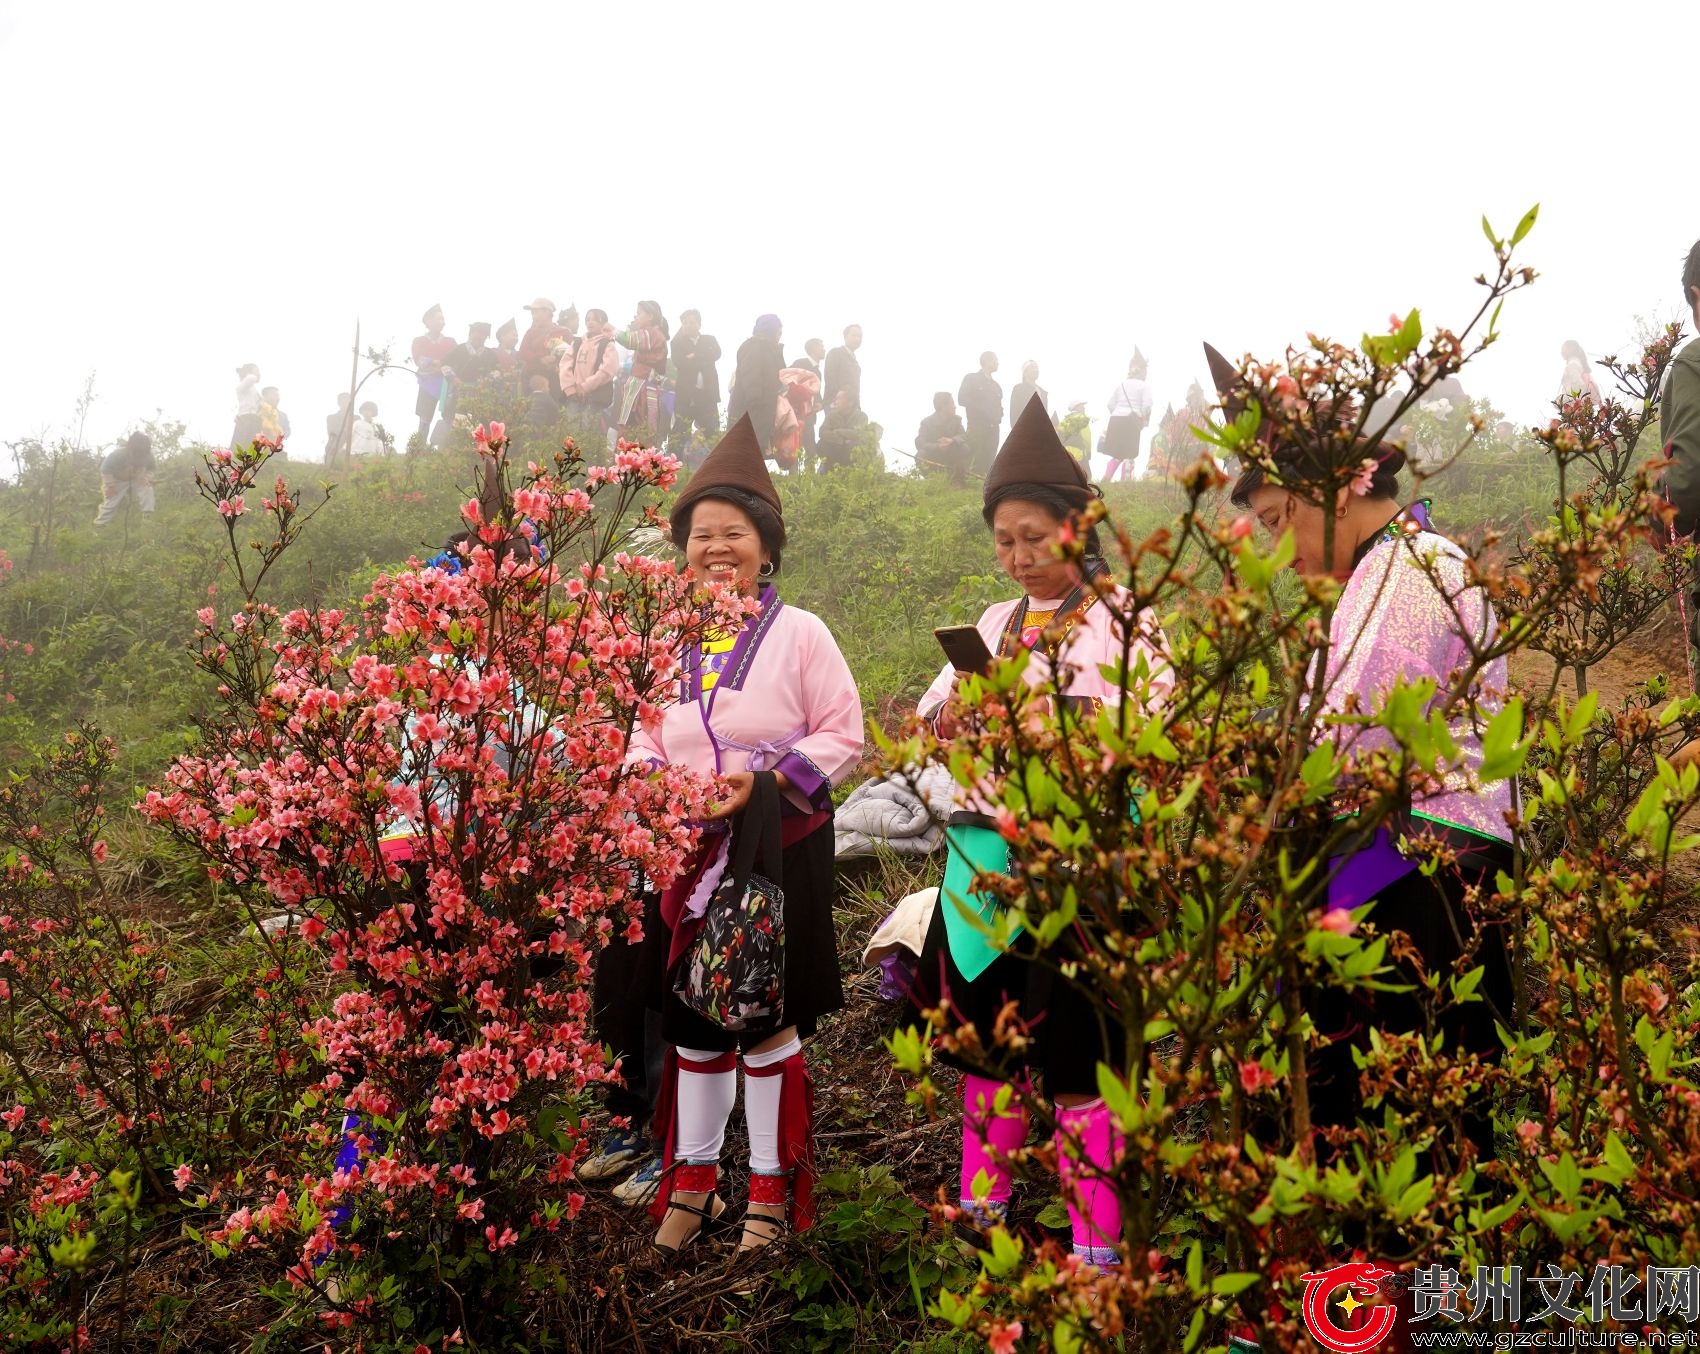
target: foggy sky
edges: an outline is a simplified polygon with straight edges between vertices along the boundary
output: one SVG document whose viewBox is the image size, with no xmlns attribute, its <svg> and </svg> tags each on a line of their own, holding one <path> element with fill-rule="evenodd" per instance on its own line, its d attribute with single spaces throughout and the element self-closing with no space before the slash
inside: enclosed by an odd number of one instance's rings
<svg viewBox="0 0 1700 1354">
<path fill-rule="evenodd" d="M 1005 394 L 1032 356 L 1055 405 L 1085 398 L 1097 424 L 1136 344 L 1148 355 L 1159 411 L 1205 373 L 1198 342 L 1272 356 L 1310 329 L 1350 341 L 1415 304 L 1429 321 L 1461 324 L 1477 305 L 1470 279 L 1490 264 L 1481 214 L 1504 232 L 1537 200 L 1542 219 L 1520 254 L 1543 278 L 1505 306 L 1502 342 L 1463 378 L 1522 424 L 1545 420 L 1562 371 L 1559 344 L 1576 337 L 1593 357 L 1630 346 L 1638 317 L 1678 317 L 1680 260 L 1700 231 L 1690 114 L 1700 5 L 1311 4 L 671 4 L 632 6 L 23 4 L 0 2 L 0 111 L 7 127 L 7 266 L 0 278 L 0 439 L 64 430 L 86 374 L 97 373 L 90 441 L 107 443 L 158 409 L 213 443 L 229 437 L 236 365 L 255 360 L 295 423 L 294 455 L 318 458 L 355 324 L 402 355 L 426 305 L 440 300 L 457 341 L 471 320 L 517 318 L 538 292 L 626 321 L 639 298 L 655 297 L 670 320 L 694 306 L 730 356 L 762 311 L 783 317 L 787 352 L 863 323 L 864 408 L 906 450 L 935 390 L 954 390 L 986 347 L 1000 353 Z M 365 387 L 400 442 L 412 428 L 412 381 L 399 375 Z"/>
</svg>

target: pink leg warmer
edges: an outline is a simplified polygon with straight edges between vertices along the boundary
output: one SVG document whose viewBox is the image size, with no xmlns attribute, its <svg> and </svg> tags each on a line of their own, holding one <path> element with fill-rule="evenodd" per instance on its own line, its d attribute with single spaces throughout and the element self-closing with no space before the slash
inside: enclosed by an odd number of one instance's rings
<svg viewBox="0 0 1700 1354">
<path fill-rule="evenodd" d="M 1123 1139 L 1102 1099 L 1077 1106 L 1058 1106 L 1056 1138 L 1059 1175 L 1072 1226 L 1075 1253 L 1098 1265 L 1118 1262 L 1116 1247 L 1121 1235 L 1121 1213 L 1117 1195 L 1104 1177 L 1111 1173 L 1122 1151 Z"/>
<path fill-rule="evenodd" d="M 964 1077 L 963 1145 L 960 1178 L 960 1199 L 966 1205 L 974 1200 L 973 1181 L 983 1170 L 992 1183 L 985 1197 L 988 1203 L 1006 1205 L 1010 1199 L 1012 1178 L 1007 1166 L 994 1160 L 992 1150 L 1005 1159 L 1021 1148 L 1026 1138 L 1027 1124 L 1025 1115 L 1018 1106 L 1012 1105 L 1008 1113 L 998 1114 L 994 1108 L 996 1094 L 1005 1083 L 969 1074 Z"/>
</svg>

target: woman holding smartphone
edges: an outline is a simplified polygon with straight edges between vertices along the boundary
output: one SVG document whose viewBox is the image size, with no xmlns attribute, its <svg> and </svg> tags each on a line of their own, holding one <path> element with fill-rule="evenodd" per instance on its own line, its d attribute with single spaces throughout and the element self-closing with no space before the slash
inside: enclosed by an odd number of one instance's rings
<svg viewBox="0 0 1700 1354">
<path fill-rule="evenodd" d="M 1008 872 L 1010 857 L 978 794 L 967 796 L 946 831 L 950 854 L 940 898 L 918 971 L 916 999 L 923 1008 L 945 1007 L 954 1034 L 973 1033 L 983 1062 L 942 1055 L 964 1072 L 964 1118 L 960 1200 L 969 1217 L 986 1226 L 1006 1216 L 1011 1184 L 1008 1157 L 1025 1139 L 1027 1125 L 1019 1109 L 1001 1113 L 994 1102 L 1002 1086 L 1038 1072 L 1044 1093 L 1056 1102 L 1058 1157 L 1078 1255 L 1092 1264 L 1114 1263 L 1121 1221 L 1113 1192 L 1101 1182 L 1117 1151 L 1111 1117 L 1097 1091 L 1097 1064 L 1114 1058 L 1091 1000 L 1040 961 L 1025 935 L 1002 951 L 991 946 L 975 920 L 992 916 L 994 901 L 971 890 L 976 872 Z M 1038 402 L 1028 402 L 993 464 L 985 485 L 983 511 L 1000 565 L 1022 592 L 987 609 L 975 627 L 984 649 L 959 631 L 939 633 L 951 658 L 917 708 L 946 739 L 954 735 L 964 714 L 955 697 L 960 676 L 996 657 L 1034 653 L 1023 676 L 1035 688 L 1048 688 L 1084 716 L 1126 699 L 1159 704 L 1172 684 L 1160 627 L 1148 611 L 1137 616 L 1133 635 L 1124 633 L 1132 598 L 1108 580 L 1095 529 L 1088 529 L 1084 565 L 1059 557 L 1062 533 L 1097 493 Z M 1030 1040 L 1019 1055 L 1000 1048 L 994 1032 L 1000 1015 L 1011 1001 L 1021 1013 Z M 1103 675 L 1105 666 L 1119 667 L 1126 653 L 1127 688 Z M 973 1185 L 983 1172 L 991 1187 L 977 1200 Z"/>
</svg>

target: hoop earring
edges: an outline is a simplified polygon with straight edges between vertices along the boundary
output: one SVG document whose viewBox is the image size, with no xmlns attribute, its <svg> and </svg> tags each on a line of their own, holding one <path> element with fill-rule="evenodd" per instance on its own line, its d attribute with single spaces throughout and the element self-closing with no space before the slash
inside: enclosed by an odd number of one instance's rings
<svg viewBox="0 0 1700 1354">
<path fill-rule="evenodd" d="M 768 578 L 772 576 L 775 571 L 772 560 L 764 562 L 758 569 L 757 576 L 763 578 Z"/>
</svg>

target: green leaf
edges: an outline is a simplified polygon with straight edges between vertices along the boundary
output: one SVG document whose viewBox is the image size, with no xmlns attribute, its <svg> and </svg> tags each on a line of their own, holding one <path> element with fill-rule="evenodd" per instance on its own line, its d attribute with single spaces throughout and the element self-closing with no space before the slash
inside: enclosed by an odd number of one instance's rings
<svg viewBox="0 0 1700 1354">
<path fill-rule="evenodd" d="M 1178 760 L 1180 754 L 1165 732 L 1161 718 L 1153 717 L 1147 721 L 1134 745 L 1133 754 L 1138 757 L 1155 756 L 1161 761 L 1172 763 Z"/>
<path fill-rule="evenodd" d="M 1667 1030 L 1656 1040 L 1648 1053 L 1649 1068 L 1654 1078 L 1659 1081 L 1666 1081 L 1673 1051 L 1674 1032 Z"/>
<path fill-rule="evenodd" d="M 1565 734 L 1566 741 L 1571 744 L 1577 743 L 1592 724 L 1598 707 L 1598 691 L 1590 691 L 1579 699 L 1566 719 Z"/>
<path fill-rule="evenodd" d="M 1184 1354 L 1189 1354 L 1198 1348 L 1202 1338 L 1206 1311 L 1206 1307 L 1200 1306 L 1195 1312 L 1189 1327 L 1183 1348 Z"/>
<path fill-rule="evenodd" d="M 1520 1189 L 1515 1197 L 1489 1210 L 1471 1209 L 1469 1215 L 1470 1228 L 1477 1233 L 1490 1233 L 1496 1231 L 1517 1212 L 1525 1201 L 1525 1196 Z"/>
<path fill-rule="evenodd" d="M 1059 1200 L 1054 1199 L 1038 1213 L 1035 1220 L 1040 1226 L 1049 1230 L 1058 1230 L 1071 1226 L 1071 1219 L 1066 1206 Z"/>
<path fill-rule="evenodd" d="M 1605 1151 L 1605 1164 L 1591 1168 L 1583 1172 L 1585 1177 L 1600 1180 L 1608 1184 L 1619 1185 L 1636 1176 L 1636 1168 L 1615 1130 L 1608 1133 Z"/>
<path fill-rule="evenodd" d="M 1472 969 L 1460 978 L 1456 977 L 1450 979 L 1451 996 L 1454 1002 L 1461 1005 L 1474 1001 L 1482 1000 L 1475 994 L 1483 979 L 1486 970 L 1479 966 Z"/>
<path fill-rule="evenodd" d="M 921 1076 L 926 1060 L 927 1045 L 918 1029 L 912 1025 L 896 1031 L 886 1040 L 886 1045 L 900 1071 L 912 1076 Z"/>
<path fill-rule="evenodd" d="M 1211 1293 L 1220 1296 L 1233 1296 L 1262 1281 L 1263 1275 L 1252 1272 L 1235 1272 L 1215 1276 L 1211 1282 Z"/>
<path fill-rule="evenodd" d="M 1414 307 L 1405 320 L 1398 335 L 1398 347 L 1402 357 L 1414 352 L 1421 341 L 1423 334 L 1423 329 L 1419 310 Z"/>
<path fill-rule="evenodd" d="M 1536 1209 L 1537 1213 L 1561 1242 L 1568 1242 L 1584 1228 L 1591 1225 L 1595 1221 L 1596 1215 L 1592 1210 L 1580 1210 L 1574 1213 L 1566 1214 L 1547 1209 Z"/>
<path fill-rule="evenodd" d="M 977 1304 L 970 1298 L 959 1298 L 948 1288 L 939 1289 L 933 1312 L 959 1330 L 964 1328 L 977 1310 Z"/>
<path fill-rule="evenodd" d="M 1002 1226 L 995 1226 L 989 1233 L 990 1249 L 981 1251 L 984 1265 L 988 1273 L 997 1276 L 1008 1274 L 1020 1263 L 1023 1249 L 1021 1243 Z"/>
<path fill-rule="evenodd" d="M 1512 697 L 1490 722 L 1482 737 L 1483 756 L 1479 774 L 1481 781 L 1489 783 L 1510 779 L 1520 772 L 1532 746 L 1533 738 L 1522 739 L 1525 724 L 1524 705 L 1522 697 Z"/>
<path fill-rule="evenodd" d="M 1484 212 L 1481 223 L 1484 234 L 1490 244 L 1496 252 L 1501 248 L 1501 242 L 1493 230 L 1488 218 Z"/>
<path fill-rule="evenodd" d="M 1309 805 L 1331 796 L 1336 788 L 1338 776 L 1338 763 L 1332 743 L 1325 740 L 1313 747 L 1300 768 L 1301 782 L 1304 788 L 1303 803 Z"/>
<path fill-rule="evenodd" d="M 1100 1061 L 1096 1069 L 1096 1079 L 1100 1095 L 1106 1106 L 1117 1117 L 1124 1132 L 1132 1130 L 1144 1119 L 1144 1113 L 1131 1089 L 1110 1066 Z"/>
<path fill-rule="evenodd" d="M 1537 1164 L 1553 1187 L 1557 1199 L 1568 1202 L 1578 1199 L 1582 1191 L 1583 1176 L 1573 1155 L 1567 1150 L 1561 1154 L 1557 1162 L 1542 1160 Z"/>
<path fill-rule="evenodd" d="M 1402 1222 L 1413 1216 L 1427 1204 L 1433 1193 L 1435 1182 L 1434 1176 L 1428 1175 L 1415 1181 L 1405 1188 L 1393 1210 L 1394 1217 Z"/>
<path fill-rule="evenodd" d="M 913 1251 L 906 1251 L 907 1272 L 912 1296 L 915 1303 L 917 1313 L 924 1318 L 927 1311 L 915 1265 Z"/>
<path fill-rule="evenodd" d="M 1510 242 L 1512 246 L 1519 244 L 1530 232 L 1534 226 L 1538 216 L 1539 206 L 1538 202 L 1527 211 L 1512 234 Z"/>
</svg>

